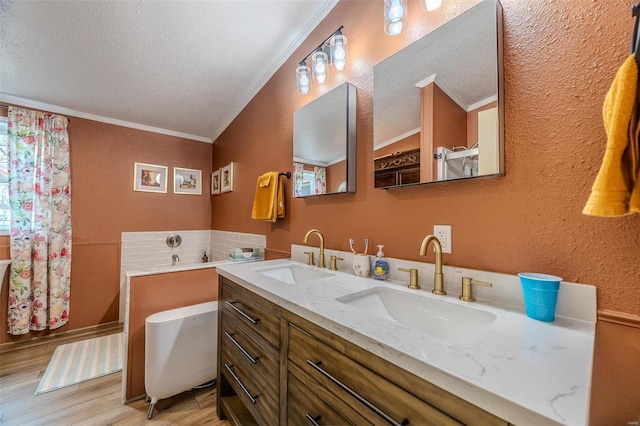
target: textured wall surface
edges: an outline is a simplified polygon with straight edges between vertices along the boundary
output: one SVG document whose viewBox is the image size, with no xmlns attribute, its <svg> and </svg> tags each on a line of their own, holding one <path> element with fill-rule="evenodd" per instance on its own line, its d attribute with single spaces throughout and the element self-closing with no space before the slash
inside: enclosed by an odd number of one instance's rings
<svg viewBox="0 0 640 426">
<path fill-rule="evenodd" d="M 324 233 L 328 247 L 346 250 L 349 238 L 368 238 L 372 244 L 384 244 L 387 255 L 417 260 L 421 239 L 432 232 L 434 224 L 452 224 L 453 253 L 444 257 L 445 264 L 510 273 L 528 270 L 560 275 L 567 281 L 597 285 L 600 307 L 640 315 L 640 214 L 618 218 L 594 218 L 580 214 L 603 157 L 606 138 L 601 116 L 602 103 L 616 71 L 627 54 L 633 26 L 629 1 L 552 2 L 504 0 L 504 30 L 506 177 L 443 183 L 385 191 L 373 189 L 372 114 L 373 66 L 450 16 L 478 2 L 469 0 L 449 4 L 435 14 L 422 13 L 415 2 L 409 1 L 409 31 L 396 38 L 384 35 L 382 28 L 382 7 L 376 2 L 342 1 L 303 44 L 213 145 L 214 168 L 234 160 L 236 169 L 235 192 L 212 198 L 212 228 L 267 234 L 268 247 L 287 250 L 290 243 L 300 243 L 306 231 L 314 226 Z M 268 170 L 291 170 L 293 111 L 346 80 L 358 87 L 357 138 L 357 193 L 307 199 L 287 199 L 288 217 L 274 224 L 251 221 L 250 212 L 257 177 Z M 332 74 L 323 88 L 315 86 L 307 96 L 296 94 L 294 77 L 296 62 L 341 24 L 349 41 L 349 61 L 346 74 Z"/>
</svg>

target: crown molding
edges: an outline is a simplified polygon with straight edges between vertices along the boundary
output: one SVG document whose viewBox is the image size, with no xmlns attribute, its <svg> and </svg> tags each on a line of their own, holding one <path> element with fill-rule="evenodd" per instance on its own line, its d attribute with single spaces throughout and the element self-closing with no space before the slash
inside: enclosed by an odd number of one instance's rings
<svg viewBox="0 0 640 426">
<path fill-rule="evenodd" d="M 114 125 L 136 129 L 171 136 L 208 143 L 212 143 L 211 138 L 188 134 L 155 127 L 97 115 L 82 112 L 55 105 L 32 100 L 5 94 L 0 92 L 0 101 L 24 107 L 37 109 L 71 116 Z"/>
</svg>

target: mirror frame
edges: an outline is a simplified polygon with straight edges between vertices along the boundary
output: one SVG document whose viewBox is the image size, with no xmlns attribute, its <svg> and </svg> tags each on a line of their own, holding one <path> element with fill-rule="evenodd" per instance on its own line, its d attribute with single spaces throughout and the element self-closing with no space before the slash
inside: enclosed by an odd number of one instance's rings
<svg viewBox="0 0 640 426">
<path fill-rule="evenodd" d="M 296 133 L 296 114 L 303 113 L 305 108 L 317 102 L 322 102 L 322 97 L 337 90 L 345 90 L 345 94 L 346 108 L 344 112 L 346 116 L 346 127 L 344 130 L 345 160 L 346 174 L 345 172 L 346 186 L 345 191 L 335 192 L 329 192 L 321 194 L 314 194 L 297 196 L 293 193 L 293 198 L 307 198 L 356 192 L 356 168 L 357 158 L 356 147 L 357 143 L 356 130 L 356 102 L 357 90 L 355 86 L 347 82 L 345 82 L 315 99 L 294 112 L 293 152 L 295 153 Z M 323 127 L 326 123 L 317 123 Z M 294 186 L 295 184 L 295 175 L 294 177 Z"/>
<path fill-rule="evenodd" d="M 376 177 L 375 146 L 373 146 L 374 160 L 372 164 L 373 168 L 373 183 L 374 189 L 389 189 L 429 184 L 458 181 L 465 181 L 471 178 L 481 178 L 488 177 L 505 176 L 506 172 L 505 161 L 506 163 L 505 146 L 505 125 L 504 121 L 505 115 L 504 76 L 503 43 L 503 8 L 499 0 L 485 0 L 493 3 L 493 8 L 495 12 L 496 50 L 497 61 L 496 62 L 497 91 L 498 123 L 498 130 L 497 149 L 499 156 L 498 170 L 494 173 L 441 180 L 435 180 L 415 182 L 385 186 L 376 186 Z M 417 154 L 407 151 L 409 158 L 399 158 L 394 161 L 413 162 L 417 161 L 413 157 Z M 461 16 L 481 3 L 478 3 L 438 27 L 434 31 Z M 434 152 L 421 155 L 421 158 L 433 158 Z M 417 42 L 430 35 L 433 31 L 414 42 Z M 393 55 L 385 59 L 381 63 L 394 56 Z M 374 122 L 373 124 L 374 132 L 376 127 Z M 397 53 L 403 52 L 404 48 Z M 411 46 L 413 42 L 405 47 Z"/>
</svg>

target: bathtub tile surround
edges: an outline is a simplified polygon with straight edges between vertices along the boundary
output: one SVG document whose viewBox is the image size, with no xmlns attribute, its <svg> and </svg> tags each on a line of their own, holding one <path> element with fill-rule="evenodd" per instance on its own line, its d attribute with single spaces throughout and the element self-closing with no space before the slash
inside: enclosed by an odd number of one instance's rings
<svg viewBox="0 0 640 426">
<path fill-rule="evenodd" d="M 119 315 L 120 322 L 124 322 L 126 307 L 126 273 L 130 271 L 153 270 L 171 266 L 172 255 L 176 254 L 179 258 L 176 266 L 197 264 L 201 262 L 204 251 L 206 251 L 211 262 L 228 260 L 228 250 L 237 247 L 257 247 L 263 250 L 266 246 L 266 236 L 262 235 L 212 230 L 168 230 L 166 231 L 136 232 L 123 232 L 121 238 L 121 257 Z M 173 249 L 167 246 L 166 239 L 171 234 L 180 235 L 182 239 L 181 245 Z"/>
<path fill-rule="evenodd" d="M 210 248 L 211 252 L 210 258 L 212 261 L 221 260 L 228 260 L 229 250 L 235 248 L 242 248 L 246 247 L 253 248 L 259 248 L 264 251 L 266 244 L 266 236 L 264 235 L 243 233 L 223 231 L 213 230 L 211 233 L 211 244 Z"/>
<path fill-rule="evenodd" d="M 436 296 L 431 293 L 434 265 L 387 258 L 392 267 L 391 281 L 381 281 L 352 275 L 349 253 L 326 250 L 326 256 L 337 254 L 344 258 L 337 272 L 313 267 L 308 269 L 331 274 L 310 281 L 287 284 L 261 273 L 266 266 L 291 265 L 290 260 L 275 260 L 252 264 L 226 264 L 218 268 L 218 273 L 262 297 L 445 390 L 513 424 L 555 425 L 560 424 L 583 425 L 588 423 L 588 413 L 595 330 L 595 290 L 591 285 L 562 283 L 560 293 L 587 306 L 574 311 L 560 304 L 555 323 L 545 323 L 525 317 L 522 299 L 516 295 L 520 286 L 517 276 L 449 267 L 444 269 L 446 296 Z M 470 335 L 439 337 L 340 302 L 335 299 L 380 286 L 406 295 L 441 300 L 456 306 L 470 306 L 495 315 L 494 321 Z M 458 300 L 461 275 L 493 282 L 492 293 L 476 292 L 477 302 L 469 303 Z M 406 285 L 409 278 L 397 271 L 398 266 L 419 267 L 422 290 L 409 290 Z M 307 256 L 302 253 L 310 247 L 293 245 L 291 251 L 297 267 L 305 267 Z M 499 300 L 495 304 L 484 300 Z"/>
</svg>

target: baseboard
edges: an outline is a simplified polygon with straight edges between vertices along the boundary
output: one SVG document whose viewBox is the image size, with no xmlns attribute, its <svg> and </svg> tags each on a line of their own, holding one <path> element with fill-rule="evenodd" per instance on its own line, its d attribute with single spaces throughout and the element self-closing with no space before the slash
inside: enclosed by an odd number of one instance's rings
<svg viewBox="0 0 640 426">
<path fill-rule="evenodd" d="M 638 328 L 640 328 L 640 316 L 621 312 L 620 312 L 601 309 L 597 311 L 597 315 L 598 321 L 603 321 Z"/>
<path fill-rule="evenodd" d="M 114 333 L 123 331 L 123 324 L 119 322 L 111 322 L 109 323 L 96 325 L 67 331 L 40 337 L 35 337 L 31 339 L 17 342 L 9 342 L 0 344 L 0 354 L 6 353 L 27 348 L 31 348 L 51 343 L 54 340 L 64 338 L 75 338 L 96 334 L 111 331 Z"/>
</svg>

